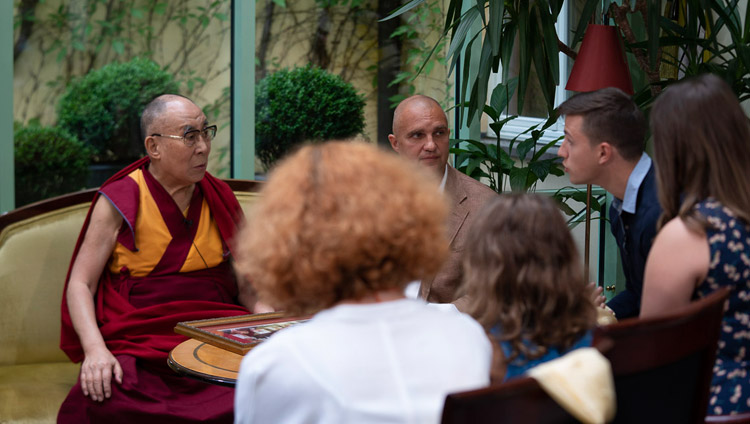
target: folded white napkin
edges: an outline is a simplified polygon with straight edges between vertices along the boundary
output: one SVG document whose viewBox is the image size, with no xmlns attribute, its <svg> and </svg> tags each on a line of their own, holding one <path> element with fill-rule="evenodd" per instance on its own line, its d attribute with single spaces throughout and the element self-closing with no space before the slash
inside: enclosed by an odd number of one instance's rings
<svg viewBox="0 0 750 424">
<path fill-rule="evenodd" d="M 527 372 L 532 378 L 536 379 L 548 395 L 564 408 L 568 412 L 583 423 L 603 423 L 611 421 L 615 417 L 616 405 L 614 383 L 610 362 L 596 348 L 579 348 L 557 359 L 549 361 L 531 369 Z"/>
</svg>

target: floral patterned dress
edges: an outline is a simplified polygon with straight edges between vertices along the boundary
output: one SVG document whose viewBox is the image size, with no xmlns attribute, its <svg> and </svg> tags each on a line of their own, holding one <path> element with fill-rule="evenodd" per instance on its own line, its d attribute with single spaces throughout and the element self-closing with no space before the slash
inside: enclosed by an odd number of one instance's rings
<svg viewBox="0 0 750 424">
<path fill-rule="evenodd" d="M 713 415 L 728 414 L 750 411 L 750 319 L 750 225 L 738 219 L 732 211 L 713 199 L 709 199 L 697 204 L 696 208 L 708 221 L 711 227 L 707 232 L 707 239 L 710 249 L 710 264 L 706 280 L 697 287 L 696 293 L 698 297 L 703 297 L 723 286 L 733 287 L 728 302 L 728 308 L 724 315 L 711 388 L 708 414 Z"/>
</svg>

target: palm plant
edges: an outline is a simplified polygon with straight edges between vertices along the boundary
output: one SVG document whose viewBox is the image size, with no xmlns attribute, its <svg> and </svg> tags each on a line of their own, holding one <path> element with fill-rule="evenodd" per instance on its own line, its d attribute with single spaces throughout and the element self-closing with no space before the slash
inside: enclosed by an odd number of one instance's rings
<svg viewBox="0 0 750 424">
<path fill-rule="evenodd" d="M 491 143 L 469 139 L 454 140 L 452 152 L 456 154 L 456 167 L 471 176 L 484 179 L 497 191 L 531 189 L 549 174 L 561 175 L 559 161 L 542 156 L 557 140 L 539 145 L 540 137 L 557 117 L 554 109 L 556 88 L 559 83 L 560 51 L 574 60 L 588 23 L 600 16 L 617 26 L 624 41 L 636 89 L 635 100 L 646 113 L 654 99 L 664 87 L 680 79 L 707 72 L 718 74 L 730 84 L 741 101 L 750 97 L 750 8 L 741 16 L 738 8 L 739 0 L 623 0 L 617 3 L 605 0 L 585 0 L 569 46 L 561 42 L 555 25 L 563 8 L 563 0 L 538 0 L 531 2 L 523 0 L 450 0 L 441 39 L 433 46 L 433 52 L 450 39 L 447 56 L 450 73 L 460 66 L 460 80 L 456 82 L 459 96 L 456 100 L 458 113 L 465 113 L 468 123 L 483 113 L 488 115 L 495 138 Z M 549 118 L 546 122 L 532 126 L 508 142 L 500 140 L 500 129 L 515 117 L 506 112 L 515 89 L 518 112 L 522 110 L 530 84 L 536 84 L 541 88 Z M 565 201 L 570 198 L 585 202 L 585 192 L 559 192 L 554 195 L 573 222 L 578 221 L 584 211 L 574 211 Z M 518 77 L 509 80 L 510 63 L 514 45 L 518 46 Z M 420 5 L 426 0 L 411 0 L 386 19 L 392 18 Z M 502 68 L 502 83 L 492 89 L 489 85 L 490 74 Z M 472 56 L 479 52 L 478 68 L 471 72 Z M 601 199 L 591 203 L 592 210 L 601 210 Z"/>
<path fill-rule="evenodd" d="M 707 72 L 718 74 L 730 84 L 741 101 L 750 98 L 750 7 L 746 11 L 743 20 L 738 8 L 739 0 L 623 0 L 619 3 L 599 0 L 585 0 L 569 47 L 560 41 L 555 25 L 565 0 L 478 0 L 474 1 L 450 0 L 443 33 L 450 41 L 447 55 L 451 72 L 458 65 L 462 66 L 458 104 L 464 106 L 469 119 L 483 112 L 487 98 L 490 73 L 502 65 L 503 81 L 508 81 L 509 64 L 514 44 L 519 46 L 518 110 L 522 110 L 530 78 L 536 78 L 543 94 L 550 116 L 554 116 L 555 86 L 559 84 L 559 52 L 576 59 L 575 49 L 583 37 L 587 24 L 597 15 L 611 17 L 624 39 L 635 81 L 644 82 L 637 88 L 636 99 L 645 109 L 665 86 L 679 79 Z M 478 72 L 469 72 L 473 43 L 481 43 Z M 389 18 L 397 16 L 421 4 L 424 0 L 412 0 L 392 14 Z M 676 69 L 670 77 L 662 70 L 669 67 Z M 529 72 L 533 63 L 536 73 Z"/>
</svg>

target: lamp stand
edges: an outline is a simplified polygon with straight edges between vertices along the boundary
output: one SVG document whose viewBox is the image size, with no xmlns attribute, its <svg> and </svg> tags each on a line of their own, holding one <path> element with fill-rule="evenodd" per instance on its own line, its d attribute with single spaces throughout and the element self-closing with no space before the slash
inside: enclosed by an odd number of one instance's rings
<svg viewBox="0 0 750 424">
<path fill-rule="evenodd" d="M 592 188 L 592 184 L 587 184 L 586 202 L 585 223 L 584 257 L 584 280 L 587 284 L 589 281 L 589 263 L 590 241 L 590 231 L 591 209 Z"/>
</svg>

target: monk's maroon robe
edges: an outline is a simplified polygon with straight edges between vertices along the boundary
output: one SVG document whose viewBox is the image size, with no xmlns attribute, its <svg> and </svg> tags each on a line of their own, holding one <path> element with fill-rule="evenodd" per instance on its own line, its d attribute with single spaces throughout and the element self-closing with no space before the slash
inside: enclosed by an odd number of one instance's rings
<svg viewBox="0 0 750 424">
<path fill-rule="evenodd" d="M 139 168 L 143 169 L 149 192 L 156 202 L 173 239 L 158 264 L 146 277 L 131 277 L 125 269 L 116 275 L 107 268 L 102 273 L 94 300 L 97 323 L 108 348 L 117 358 L 123 369 L 123 384 L 112 382 L 112 397 L 102 402 L 96 402 L 83 395 L 79 381 L 73 388 L 61 408 L 57 421 L 63 423 L 102 422 L 135 422 L 139 424 L 155 422 L 232 422 L 234 388 L 222 387 L 178 376 L 166 364 L 169 351 L 187 338 L 174 333 L 175 324 L 184 321 L 247 314 L 248 310 L 237 304 L 238 290 L 228 260 L 216 267 L 192 272 L 178 272 L 188 253 L 198 224 L 201 203 L 205 198 L 228 252 L 231 247 L 229 243 L 242 219 L 242 211 L 232 191 L 226 184 L 207 173 L 197 185 L 186 218 L 166 191 L 147 171 L 148 158 L 144 158 L 124 169 L 103 184 L 93 201 L 74 251 L 71 267 L 77 256 L 89 223 L 92 209 L 100 195 L 106 195 L 123 216 L 124 221 L 117 241 L 130 250 L 136 249 L 134 231 L 139 199 L 138 188 L 127 175 Z M 74 363 L 84 360 L 84 353 L 72 325 L 64 291 L 62 305 L 61 347 Z M 70 277 L 69 268 L 65 289 Z"/>
</svg>

